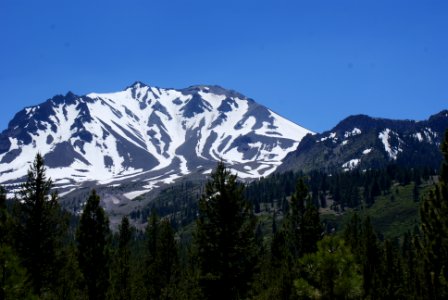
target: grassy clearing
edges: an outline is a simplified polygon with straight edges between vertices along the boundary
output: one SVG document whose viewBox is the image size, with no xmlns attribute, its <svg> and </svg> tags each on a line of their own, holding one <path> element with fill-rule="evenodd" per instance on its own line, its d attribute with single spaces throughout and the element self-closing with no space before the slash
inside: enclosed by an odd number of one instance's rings
<svg viewBox="0 0 448 300">
<path fill-rule="evenodd" d="M 375 198 L 375 202 L 371 207 L 354 210 L 347 210 L 342 214 L 325 214 L 321 215 L 322 221 L 333 226 L 337 231 L 343 229 L 345 224 L 349 221 L 354 211 L 356 211 L 361 215 L 366 215 L 370 216 L 373 225 L 377 232 L 384 236 L 384 238 L 391 239 L 401 237 L 407 232 L 412 231 L 419 226 L 419 211 L 420 201 L 415 201 L 413 194 L 414 183 L 404 186 L 396 185 L 391 189 L 390 193 Z M 420 199 L 431 189 L 432 185 L 426 184 L 419 187 Z"/>
</svg>

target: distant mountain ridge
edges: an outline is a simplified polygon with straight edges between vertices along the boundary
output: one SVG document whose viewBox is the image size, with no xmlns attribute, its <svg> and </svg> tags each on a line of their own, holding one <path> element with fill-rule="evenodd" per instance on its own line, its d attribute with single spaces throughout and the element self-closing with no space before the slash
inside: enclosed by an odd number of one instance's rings
<svg viewBox="0 0 448 300">
<path fill-rule="evenodd" d="M 222 160 L 242 178 L 256 178 L 270 174 L 279 166 L 287 153 L 295 149 L 302 138 L 310 131 L 282 117 L 240 93 L 217 86 L 194 86 L 180 90 L 151 87 L 140 82 L 136 82 L 122 91 L 113 93 L 91 93 L 82 97 L 69 92 L 64 96 L 58 95 L 39 105 L 26 108 L 16 114 L 6 130 L 0 134 L 0 183 L 13 183 L 25 176 L 31 162 L 38 151 L 43 155 L 48 169 L 48 176 L 52 178 L 60 189 L 67 193 L 76 189 L 82 183 L 92 183 L 103 185 L 118 185 L 123 182 L 143 182 L 124 196 L 131 199 L 150 190 L 159 184 L 167 184 L 186 175 L 196 174 L 201 175 L 210 173 L 217 161 Z"/>
<path fill-rule="evenodd" d="M 365 169 L 382 167 L 390 163 L 396 163 L 400 165 L 411 167 L 427 166 L 438 169 L 441 161 L 441 156 L 439 147 L 445 131 L 448 127 L 448 110 L 444 110 L 424 121 L 402 120 L 397 120 L 374 118 L 364 115 L 357 115 L 346 118 L 329 131 L 314 135 L 307 135 L 301 142 L 296 150 L 288 154 L 283 163 L 276 171 L 281 172 L 292 170 L 300 170 L 304 171 L 319 170 L 330 172 L 345 171 L 357 168 L 361 170 Z"/>
</svg>

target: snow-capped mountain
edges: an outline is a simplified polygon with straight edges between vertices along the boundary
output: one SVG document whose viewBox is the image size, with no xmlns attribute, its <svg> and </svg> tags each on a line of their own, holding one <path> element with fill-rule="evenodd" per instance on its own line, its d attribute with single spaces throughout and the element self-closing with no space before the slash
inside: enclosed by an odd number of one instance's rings
<svg viewBox="0 0 448 300">
<path fill-rule="evenodd" d="M 52 178 L 58 187 L 69 192 L 85 182 L 114 185 L 126 181 L 144 181 L 144 185 L 126 197 L 131 198 L 150 190 L 159 183 L 169 183 L 187 174 L 208 174 L 221 159 L 242 178 L 256 178 L 270 174 L 278 167 L 287 153 L 296 149 L 299 142 L 309 131 L 287 120 L 239 93 L 216 86 L 195 86 L 180 90 L 151 87 L 138 82 L 120 92 L 79 96 L 69 93 L 64 96 L 56 96 L 39 105 L 26 108 L 17 114 L 0 136 L 0 183 L 11 183 L 22 179 L 38 151 L 43 155 L 47 166 L 47 175 Z"/>
<path fill-rule="evenodd" d="M 448 127 L 448 111 L 444 110 L 424 121 L 396 120 L 374 118 L 364 115 L 351 116 L 342 121 L 331 130 L 320 134 L 306 136 L 295 151 L 288 154 L 283 163 L 276 171 L 280 172 L 294 170 L 308 171 L 312 170 L 337 171 L 347 171 L 355 169 L 361 170 L 381 167 L 391 163 L 411 167 L 425 167 L 438 168 L 441 162 L 440 144 Z"/>
</svg>

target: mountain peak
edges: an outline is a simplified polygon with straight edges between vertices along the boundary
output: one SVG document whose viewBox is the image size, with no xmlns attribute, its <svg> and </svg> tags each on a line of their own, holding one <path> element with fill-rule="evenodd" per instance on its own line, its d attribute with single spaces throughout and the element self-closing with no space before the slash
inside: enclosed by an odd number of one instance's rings
<svg viewBox="0 0 448 300">
<path fill-rule="evenodd" d="M 429 120 L 431 121 L 432 120 L 439 119 L 448 118 L 448 110 L 443 110 L 438 113 L 431 116 L 430 116 Z"/>
<path fill-rule="evenodd" d="M 77 95 L 70 91 L 68 91 L 65 96 L 63 95 L 57 95 L 50 99 L 48 100 L 56 104 L 72 103 L 72 102 L 80 96 L 77 96 Z"/>
<path fill-rule="evenodd" d="M 242 178 L 256 178 L 270 174 L 278 167 L 287 153 L 295 149 L 303 136 L 310 131 L 284 119 L 263 106 L 252 101 L 237 92 L 215 85 L 198 85 L 183 89 L 149 87 L 138 80 L 123 91 L 108 93 L 93 93 L 79 97 L 72 93 L 57 96 L 39 105 L 25 109 L 15 116 L 7 130 L 0 134 L 0 182 L 14 182 L 26 174 L 28 165 L 37 151 L 41 152 L 48 165 L 48 175 L 58 184 L 67 188 L 73 187 L 66 182 L 82 183 L 96 181 L 102 184 L 135 180 L 141 181 L 140 191 L 150 191 L 155 184 L 167 183 L 188 174 L 204 176 L 222 159 Z"/>
<path fill-rule="evenodd" d="M 148 85 L 140 81 L 135 81 L 135 82 L 126 88 L 125 90 L 130 89 L 136 89 L 145 87 L 149 87 Z"/>
<path fill-rule="evenodd" d="M 217 85 L 194 85 L 184 89 L 181 89 L 181 92 L 186 95 L 189 95 L 201 92 L 205 93 L 209 93 L 217 95 L 223 95 L 227 97 L 233 97 L 243 99 L 247 99 L 247 97 L 240 93 L 231 89 L 227 89 L 221 86 Z"/>
<path fill-rule="evenodd" d="M 357 115 L 352 115 L 339 122 L 334 128 L 333 130 L 337 130 L 344 131 L 353 129 L 354 126 L 363 127 L 361 128 L 367 127 L 371 125 L 375 122 L 375 119 L 367 115 L 363 114 L 359 114 Z"/>
<path fill-rule="evenodd" d="M 448 109 L 432 116 L 427 120 L 417 122 L 413 120 L 397 120 L 381 118 L 373 118 L 366 115 L 356 115 L 348 117 L 336 125 L 333 129 L 314 136 L 309 136 L 304 138 L 295 152 L 291 152 L 285 159 L 283 165 L 276 170 L 282 172 L 292 170 L 311 171 L 309 170 L 346 171 L 357 168 L 361 170 L 380 167 L 392 162 L 401 165 L 413 167 L 430 167 L 435 168 L 440 164 L 441 158 L 439 147 L 441 140 L 448 125 Z"/>
</svg>

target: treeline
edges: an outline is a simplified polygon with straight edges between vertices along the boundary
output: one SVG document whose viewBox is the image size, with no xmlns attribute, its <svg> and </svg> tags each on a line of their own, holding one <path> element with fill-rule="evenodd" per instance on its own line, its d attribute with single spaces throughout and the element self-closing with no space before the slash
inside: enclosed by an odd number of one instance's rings
<svg viewBox="0 0 448 300">
<path fill-rule="evenodd" d="M 415 201 L 419 202 L 421 185 L 429 182 L 437 174 L 437 170 L 429 167 L 413 168 L 404 167 L 396 164 L 390 164 L 384 169 L 360 171 L 356 170 L 331 174 L 315 171 L 305 174 L 301 172 L 274 173 L 268 177 L 247 184 L 244 191 L 245 197 L 251 204 L 256 214 L 275 214 L 280 218 L 286 214 L 289 209 L 289 201 L 298 180 L 302 177 L 309 189 L 313 205 L 319 208 L 328 208 L 337 212 L 343 212 L 348 208 L 359 209 L 363 206 L 368 207 L 372 206 L 379 195 L 389 195 L 395 199 L 393 186 L 397 184 L 402 186 L 413 185 L 413 197 Z M 201 181 L 187 181 L 177 184 L 165 189 L 145 207 L 131 212 L 129 216 L 133 222 L 146 223 L 153 209 L 161 216 L 169 218 L 174 229 L 180 229 L 194 222 L 198 212 L 198 201 L 205 187 Z"/>
<path fill-rule="evenodd" d="M 288 197 L 293 193 L 296 183 L 299 178 L 303 179 L 309 188 L 313 204 L 317 207 L 325 208 L 331 205 L 331 209 L 344 211 L 347 208 L 357 208 L 362 205 L 373 206 L 376 197 L 380 195 L 386 195 L 390 193 L 394 183 L 402 185 L 414 184 L 415 188 L 415 200 L 419 199 L 418 188 L 422 182 L 426 182 L 433 176 L 437 174 L 437 170 L 427 167 L 423 168 L 411 168 L 405 167 L 395 164 L 391 164 L 383 169 L 374 169 L 361 171 L 356 169 L 352 171 L 330 174 L 318 171 L 313 171 L 306 174 L 299 172 L 276 173 L 268 177 L 249 184 L 244 192 L 247 198 L 254 206 L 255 212 L 276 210 L 285 213 L 288 211 Z"/>
<path fill-rule="evenodd" d="M 46 178 L 43 159 L 39 154 L 30 168 L 27 180 L 12 205 L 8 205 L 3 188 L 0 195 L 0 299 L 286 299 L 447 299 L 448 293 L 448 131 L 441 149 L 444 157 L 439 180 L 430 193 L 421 199 L 421 227 L 397 240 L 380 240 L 367 215 L 355 214 L 341 233 L 327 231 L 321 224 L 310 177 L 294 178 L 295 183 L 288 187 L 287 204 L 281 223 L 274 217 L 269 233 L 263 232 L 254 208 L 249 201 L 247 188 L 220 162 L 200 196 L 191 241 L 180 240 L 169 218 L 159 218 L 154 210 L 150 213 L 146 229 L 142 232 L 133 228 L 127 217 L 123 217 L 117 233 L 111 233 L 108 218 L 100 204 L 99 196 L 93 190 L 88 198 L 79 217 L 75 218 L 62 210 L 58 203 L 58 195 L 51 192 L 52 182 Z M 377 180 L 381 193 L 389 185 L 381 179 L 388 171 L 361 175 L 341 174 L 339 180 L 353 180 L 354 185 L 360 187 L 365 183 L 363 176 L 371 176 Z M 331 178 L 325 176 L 326 185 L 323 190 L 332 190 Z"/>
<path fill-rule="evenodd" d="M 134 222 L 145 223 L 147 222 L 150 215 L 155 210 L 159 216 L 168 217 L 174 229 L 179 229 L 192 223 L 196 220 L 198 211 L 198 202 L 203 192 L 204 187 L 202 182 L 193 182 L 188 180 L 162 190 L 158 196 L 150 201 L 150 205 L 136 210 L 132 211 L 129 216 Z"/>
</svg>

